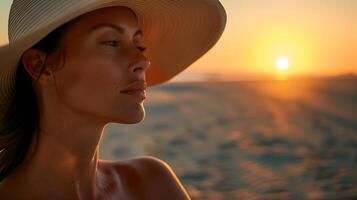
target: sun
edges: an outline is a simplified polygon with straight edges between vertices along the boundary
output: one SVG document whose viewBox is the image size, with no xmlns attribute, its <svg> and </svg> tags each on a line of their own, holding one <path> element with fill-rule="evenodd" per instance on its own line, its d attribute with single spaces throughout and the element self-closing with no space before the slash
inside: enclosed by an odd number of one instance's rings
<svg viewBox="0 0 357 200">
<path fill-rule="evenodd" d="M 289 60 L 285 58 L 282 58 L 282 57 L 278 59 L 276 63 L 276 66 L 278 70 L 283 71 L 287 70 L 289 67 Z"/>
</svg>

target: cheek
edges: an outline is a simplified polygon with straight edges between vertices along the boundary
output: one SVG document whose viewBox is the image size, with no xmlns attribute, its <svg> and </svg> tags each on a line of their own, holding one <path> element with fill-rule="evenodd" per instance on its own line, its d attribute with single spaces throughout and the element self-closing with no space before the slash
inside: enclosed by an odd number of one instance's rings
<svg viewBox="0 0 357 200">
<path fill-rule="evenodd" d="M 125 72 L 124 67 L 107 60 L 92 58 L 90 59 L 77 59 L 74 61 L 69 60 L 61 71 L 56 76 L 57 88 L 61 99 L 69 106 L 88 111 L 96 111 L 105 109 L 112 102 L 115 97 L 119 96 L 119 92 L 125 85 L 127 74 Z"/>
</svg>

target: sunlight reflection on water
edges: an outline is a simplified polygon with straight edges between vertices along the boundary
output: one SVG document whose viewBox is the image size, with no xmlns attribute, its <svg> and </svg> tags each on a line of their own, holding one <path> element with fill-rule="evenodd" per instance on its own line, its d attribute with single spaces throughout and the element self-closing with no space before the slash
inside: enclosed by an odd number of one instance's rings
<svg viewBox="0 0 357 200">
<path fill-rule="evenodd" d="M 103 142 L 101 156 L 107 159 L 117 159 L 143 154 L 156 156 L 168 162 L 194 199 L 346 199 L 357 199 L 357 153 L 357 100 L 356 80 L 318 80 L 309 82 L 293 81 L 260 82 L 184 83 L 171 84 L 152 89 L 145 104 L 147 116 L 143 123 L 135 125 L 114 125 L 108 130 Z"/>
</svg>

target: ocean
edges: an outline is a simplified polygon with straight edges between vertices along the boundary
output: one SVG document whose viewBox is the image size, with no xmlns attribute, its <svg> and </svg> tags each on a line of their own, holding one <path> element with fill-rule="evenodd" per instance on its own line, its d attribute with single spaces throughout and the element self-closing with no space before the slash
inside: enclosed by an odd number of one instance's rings
<svg viewBox="0 0 357 200">
<path fill-rule="evenodd" d="M 213 81 L 169 83 L 161 86 L 148 89 L 145 102 L 146 116 L 143 122 L 134 125 L 110 124 L 107 128 L 100 145 L 100 158 L 117 160 L 143 155 L 155 156 L 167 162 L 173 169 L 192 198 L 197 200 L 272 199 L 357 199 L 357 79 L 320 79 L 273 81 Z"/>
</svg>

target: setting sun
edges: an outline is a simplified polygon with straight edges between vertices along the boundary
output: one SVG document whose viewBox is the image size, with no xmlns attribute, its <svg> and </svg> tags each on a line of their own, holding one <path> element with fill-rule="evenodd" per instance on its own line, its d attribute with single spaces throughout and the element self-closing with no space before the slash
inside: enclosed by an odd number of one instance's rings
<svg viewBox="0 0 357 200">
<path fill-rule="evenodd" d="M 287 70 L 289 67 L 289 63 L 288 59 L 284 58 L 279 58 L 276 63 L 276 66 L 278 70 L 283 71 Z"/>
</svg>

